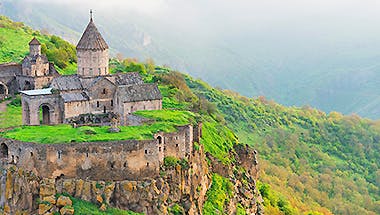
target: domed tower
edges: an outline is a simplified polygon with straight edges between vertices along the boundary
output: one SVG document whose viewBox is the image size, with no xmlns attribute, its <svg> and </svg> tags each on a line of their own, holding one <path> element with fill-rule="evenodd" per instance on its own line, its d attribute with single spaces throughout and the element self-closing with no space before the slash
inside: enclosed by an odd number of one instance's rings
<svg viewBox="0 0 380 215">
<path fill-rule="evenodd" d="M 78 64 L 78 69 L 77 73 L 82 76 L 89 77 L 105 75 L 109 74 L 109 56 L 108 51 L 109 47 L 96 27 L 93 21 L 92 15 L 92 11 L 90 11 L 91 16 L 90 17 L 90 21 L 85 30 L 81 38 L 76 47 L 78 61 L 77 66 Z"/>
</svg>

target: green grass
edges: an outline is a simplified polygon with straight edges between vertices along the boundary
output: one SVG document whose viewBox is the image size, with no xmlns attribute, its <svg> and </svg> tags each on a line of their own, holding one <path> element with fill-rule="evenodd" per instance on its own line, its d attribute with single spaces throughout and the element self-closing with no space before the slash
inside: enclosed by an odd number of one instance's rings
<svg viewBox="0 0 380 215">
<path fill-rule="evenodd" d="M 208 152 L 223 163 L 227 164 L 233 161 L 229 153 L 230 150 L 233 150 L 233 145 L 237 143 L 237 139 L 231 130 L 224 126 L 219 124 L 216 122 L 212 122 L 208 121 L 203 123 L 203 132 L 201 142 L 204 146 L 206 152 Z"/>
<path fill-rule="evenodd" d="M 204 204 L 203 211 L 204 215 L 219 215 L 224 214 L 224 210 L 226 205 L 230 199 L 233 195 L 233 186 L 229 179 L 223 177 L 219 175 L 214 173 L 212 177 L 212 185 L 210 189 L 208 190 L 206 194 L 207 198 Z"/>
<path fill-rule="evenodd" d="M 7 108 L 5 112 L 0 112 L 0 128 L 7 128 L 11 127 L 20 126 L 22 125 L 22 108 L 19 106 L 7 105 Z"/>
<path fill-rule="evenodd" d="M 135 114 L 143 117 L 154 119 L 158 122 L 165 122 L 170 124 L 181 125 L 185 125 L 190 124 L 194 122 L 195 114 L 191 112 L 187 111 L 167 110 L 153 110 L 151 111 L 139 111 L 135 112 Z"/>
<path fill-rule="evenodd" d="M 63 124 L 51 126 L 46 125 L 40 126 L 22 126 L 6 132 L 2 133 L 2 137 L 23 141 L 47 144 L 81 142 L 108 141 L 125 140 L 133 139 L 136 140 L 145 140 L 152 139 L 154 134 L 159 131 L 168 132 L 172 132 L 176 131 L 176 126 L 189 124 L 194 116 L 192 113 L 185 111 L 159 110 L 155 111 L 140 111 L 136 114 L 149 118 L 157 120 L 154 123 L 140 126 L 120 126 L 121 132 L 117 133 L 109 133 L 108 130 L 109 126 L 93 127 L 84 126 L 86 127 L 73 128 L 72 126 Z M 87 131 L 91 129 L 91 133 Z"/>
<path fill-rule="evenodd" d="M 118 208 L 113 208 L 107 207 L 107 210 L 103 212 L 99 210 L 99 206 L 90 202 L 71 197 L 70 198 L 73 202 L 74 212 L 75 210 L 75 215 L 90 215 L 88 214 L 95 215 L 140 215 L 140 213 L 136 213 L 131 211 L 116 209 Z"/>
<path fill-rule="evenodd" d="M 67 66 L 65 67 L 59 68 L 59 59 L 55 56 L 59 55 L 64 56 L 70 51 L 66 47 L 70 47 L 72 52 L 74 46 L 65 41 L 54 36 L 43 35 L 39 31 L 35 31 L 21 23 L 14 22 L 5 17 L 0 15 L 0 63 L 17 62 L 17 63 L 21 62 L 24 57 L 29 53 L 29 47 L 28 43 L 35 37 L 41 42 L 42 46 L 49 47 L 48 51 L 52 51 L 57 48 L 54 46 L 52 38 L 55 37 L 53 41 L 58 41 L 62 47 L 58 47 L 60 52 L 55 55 L 47 55 L 50 62 L 54 62 L 58 71 L 62 74 L 66 75 L 76 73 L 76 64 L 74 61 L 66 62 Z"/>
</svg>

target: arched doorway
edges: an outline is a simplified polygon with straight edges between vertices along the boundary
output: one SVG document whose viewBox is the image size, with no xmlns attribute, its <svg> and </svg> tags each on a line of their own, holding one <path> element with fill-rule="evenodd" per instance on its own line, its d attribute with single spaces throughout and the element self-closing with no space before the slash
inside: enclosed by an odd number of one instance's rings
<svg viewBox="0 0 380 215">
<path fill-rule="evenodd" d="M 3 142 L 0 146 L 0 158 L 8 158 L 8 146 L 4 143 Z"/>
<path fill-rule="evenodd" d="M 50 111 L 50 109 L 48 105 L 41 105 L 40 110 L 40 124 L 44 124 L 46 125 L 51 124 Z"/>
<path fill-rule="evenodd" d="M 25 81 L 24 87 L 23 90 L 31 90 L 32 89 L 32 85 L 31 84 L 29 81 Z"/>
<path fill-rule="evenodd" d="M 0 82 L 0 100 L 7 98 L 8 93 L 8 89 L 6 85 Z"/>
</svg>

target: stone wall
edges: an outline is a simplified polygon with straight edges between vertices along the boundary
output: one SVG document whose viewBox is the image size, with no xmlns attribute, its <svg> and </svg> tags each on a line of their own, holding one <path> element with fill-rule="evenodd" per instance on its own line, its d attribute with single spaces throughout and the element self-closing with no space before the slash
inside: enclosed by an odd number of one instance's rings
<svg viewBox="0 0 380 215">
<path fill-rule="evenodd" d="M 83 50 L 77 49 L 78 65 L 78 69 L 77 74 L 84 76 L 94 76 L 105 75 L 109 74 L 108 63 L 109 58 L 108 54 L 108 50 Z"/>
<path fill-rule="evenodd" d="M 135 180 L 148 177 L 151 178 L 159 175 L 159 167 L 162 163 L 165 156 L 174 156 L 180 159 L 189 157 L 191 153 L 193 137 L 192 125 L 178 127 L 178 132 L 168 133 L 160 133 L 155 135 L 155 139 L 138 141 L 134 140 L 117 141 L 109 142 L 75 143 L 67 144 L 42 144 L 28 143 L 6 139 L 0 139 L 2 155 L 8 162 L 27 171 L 31 171 L 39 177 L 50 178 L 64 177 L 65 178 L 75 178 L 97 180 Z"/>
<path fill-rule="evenodd" d="M 49 62 L 41 56 L 35 56 L 37 57 L 31 56 L 24 58 L 23 62 L 22 63 L 22 75 L 25 76 L 33 76 L 31 77 L 43 76 L 48 75 L 49 71 Z M 31 57 L 35 58 L 35 61 L 30 59 L 33 58 Z"/>
<path fill-rule="evenodd" d="M 63 115 L 64 113 L 63 119 L 64 117 L 64 123 L 67 119 L 75 117 L 81 114 L 85 114 L 90 113 L 90 111 L 89 102 L 87 101 L 72 101 L 74 102 L 64 103 L 64 108 Z"/>
<path fill-rule="evenodd" d="M 0 84 L 6 87 L 6 95 L 2 96 L 5 97 L 8 95 L 13 95 L 17 93 L 18 91 L 18 85 L 15 76 L 21 74 L 21 65 L 16 63 L 9 63 L 5 64 L 0 64 Z"/>
<path fill-rule="evenodd" d="M 128 102 L 126 102 L 121 105 L 117 105 L 118 108 L 119 106 L 119 109 L 114 111 L 118 111 L 119 114 L 120 112 L 121 120 L 120 118 L 121 124 L 127 124 L 128 115 L 129 115 L 134 112 L 140 110 L 158 110 L 162 109 L 162 100 L 148 100 L 148 101 Z"/>
<path fill-rule="evenodd" d="M 95 203 L 100 207 L 105 207 L 109 206 L 132 211 L 139 212 L 146 214 L 168 214 L 168 209 L 174 205 L 177 204 L 184 208 L 185 213 L 191 215 L 196 215 L 201 214 L 206 193 L 211 183 L 207 164 L 202 146 L 198 152 L 190 156 L 188 161 L 192 163 L 191 167 L 183 167 L 179 165 L 160 170 L 161 174 L 156 177 L 143 179 L 114 181 L 67 178 L 63 177 L 52 179 L 38 177 L 32 173 L 14 165 L 8 165 L 0 179 L 2 185 L 0 189 L 2 196 L 0 207 L 4 209 L 4 214 L 46 214 L 59 210 L 55 206 L 57 201 L 56 194 L 65 193 L 77 198 Z M 37 203 L 37 199 L 40 199 L 40 204 Z"/>
</svg>

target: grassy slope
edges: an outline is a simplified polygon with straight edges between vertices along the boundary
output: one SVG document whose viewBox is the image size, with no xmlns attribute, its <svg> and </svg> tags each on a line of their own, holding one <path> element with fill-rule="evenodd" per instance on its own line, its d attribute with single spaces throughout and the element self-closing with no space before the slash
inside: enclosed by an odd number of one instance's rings
<svg viewBox="0 0 380 215">
<path fill-rule="evenodd" d="M 0 63 L 16 62 L 20 62 L 29 52 L 29 48 L 28 44 L 33 37 L 36 37 L 41 43 L 46 45 L 52 48 L 51 36 L 43 35 L 39 32 L 35 31 L 21 23 L 14 22 L 3 16 L 0 16 Z M 71 74 L 75 73 L 76 69 L 76 63 L 75 62 L 71 63 L 68 63 L 67 67 L 63 68 L 56 67 L 61 74 Z M 50 61 L 55 61 L 55 59 L 51 59 L 48 57 Z M 70 46 L 66 41 L 65 44 Z"/>
<path fill-rule="evenodd" d="M 201 95 L 213 102 L 224 115 L 228 126 L 237 133 L 240 141 L 251 145 L 260 152 L 262 173 L 260 179 L 290 199 L 292 205 L 299 209 L 293 213 L 299 213 L 314 210 L 326 213 L 332 212 L 339 214 L 375 214 L 380 212 L 379 202 L 380 170 L 380 129 L 379 122 L 371 121 L 354 116 L 343 116 L 337 113 L 326 114 L 320 111 L 306 107 L 302 108 L 286 107 L 267 101 L 263 98 L 255 99 L 250 99 L 228 91 L 222 91 L 212 88 L 205 83 L 187 78 L 188 85 L 196 94 Z"/>
<path fill-rule="evenodd" d="M 156 111 L 140 111 L 135 114 L 156 120 L 154 123 L 148 125 L 134 126 L 120 126 L 121 132 L 117 133 L 108 133 L 108 126 L 96 127 L 89 127 L 87 126 L 75 128 L 69 125 L 45 126 L 22 126 L 3 133 L 2 136 L 8 138 L 24 141 L 48 144 L 60 143 L 83 142 L 104 141 L 108 141 L 132 139 L 138 140 L 147 139 L 153 139 L 153 134 L 159 131 L 172 132 L 176 130 L 175 126 L 185 125 L 191 123 L 193 120 L 194 116 L 191 112 L 170 110 L 160 110 Z M 13 115 L 13 110 L 20 107 L 11 107 L 4 115 Z M 20 111 L 14 115 L 19 118 Z"/>
</svg>

